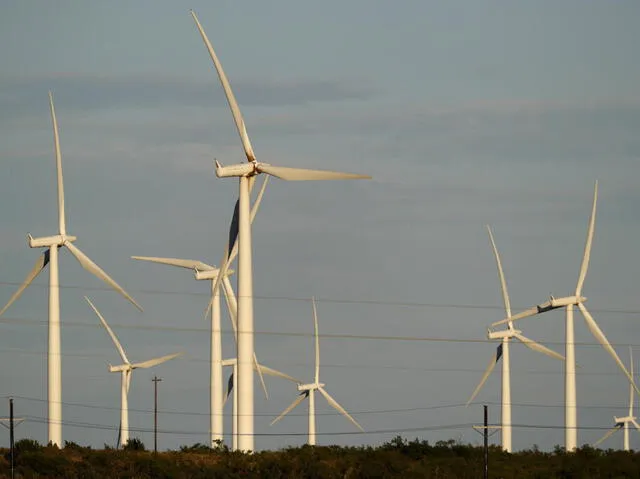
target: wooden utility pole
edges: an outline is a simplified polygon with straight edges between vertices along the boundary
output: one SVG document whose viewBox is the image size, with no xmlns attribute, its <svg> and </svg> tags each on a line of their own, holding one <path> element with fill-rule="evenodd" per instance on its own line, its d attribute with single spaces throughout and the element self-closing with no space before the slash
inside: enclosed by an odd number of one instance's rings
<svg viewBox="0 0 640 479">
<path fill-rule="evenodd" d="M 9 398 L 10 420 L 10 458 L 11 478 L 13 479 L 15 475 L 14 468 L 15 463 L 14 458 L 15 449 L 14 451 L 14 417 L 13 402 L 13 398 Z"/>
<path fill-rule="evenodd" d="M 489 431 L 488 426 L 488 406 L 484 404 L 484 429 L 483 433 L 484 441 L 484 479 L 489 479 L 489 462 L 488 435 Z"/>
<path fill-rule="evenodd" d="M 154 377 L 152 380 L 154 383 L 154 453 L 157 453 L 157 396 L 157 388 L 158 382 L 163 380 L 154 375 Z"/>
<path fill-rule="evenodd" d="M 10 433 L 10 458 L 11 478 L 13 479 L 14 475 L 15 465 L 14 429 L 16 425 L 17 425 L 24 421 L 24 418 L 15 418 L 13 408 L 13 398 L 9 398 L 9 407 L 10 413 L 9 418 L 0 418 L 0 425 L 9 429 Z"/>
<path fill-rule="evenodd" d="M 483 478 L 488 479 L 489 475 L 489 451 L 488 442 L 489 436 L 494 434 L 501 429 L 501 426 L 488 426 L 488 405 L 483 405 L 484 413 L 484 417 L 483 426 L 474 426 L 472 428 L 483 435 L 483 445 L 484 467 Z M 489 433 L 490 428 L 494 430 L 490 435 Z"/>
</svg>

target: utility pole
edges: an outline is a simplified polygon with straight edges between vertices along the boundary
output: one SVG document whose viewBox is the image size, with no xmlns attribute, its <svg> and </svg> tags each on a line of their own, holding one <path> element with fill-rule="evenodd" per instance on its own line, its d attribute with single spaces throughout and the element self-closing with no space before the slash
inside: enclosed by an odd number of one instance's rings
<svg viewBox="0 0 640 479">
<path fill-rule="evenodd" d="M 484 469 L 483 478 L 488 479 L 489 475 L 489 451 L 488 442 L 489 436 L 494 434 L 501 429 L 501 426 L 489 426 L 488 421 L 488 405 L 483 405 L 484 413 L 484 417 L 483 426 L 474 426 L 472 428 L 483 435 L 483 443 Z M 490 435 L 489 432 L 490 429 L 494 430 Z"/>
<path fill-rule="evenodd" d="M 489 462 L 488 439 L 488 406 L 484 404 L 484 429 L 483 433 L 484 441 L 484 479 L 489 479 Z"/>
<path fill-rule="evenodd" d="M 9 398 L 10 420 L 10 458 L 11 478 L 13 479 L 15 474 L 14 469 L 14 417 L 13 402 L 13 398 Z"/>
<path fill-rule="evenodd" d="M 157 453 L 157 388 L 158 382 L 163 380 L 154 375 L 154 377 L 152 380 L 154 383 L 154 453 Z"/>
<path fill-rule="evenodd" d="M 10 458 L 11 478 L 14 479 L 15 461 L 14 432 L 14 427 L 24 421 L 24 418 L 14 418 L 13 403 L 13 398 L 9 398 L 9 407 L 10 413 L 9 418 L 0 418 L 0 425 L 8 428 L 10 432 Z"/>
</svg>

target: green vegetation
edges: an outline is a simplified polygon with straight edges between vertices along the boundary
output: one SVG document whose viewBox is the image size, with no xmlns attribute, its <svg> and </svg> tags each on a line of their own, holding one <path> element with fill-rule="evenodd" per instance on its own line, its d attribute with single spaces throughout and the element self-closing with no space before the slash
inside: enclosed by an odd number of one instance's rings
<svg viewBox="0 0 640 479">
<path fill-rule="evenodd" d="M 307 446 L 247 454 L 231 452 L 224 446 L 214 449 L 199 443 L 172 451 L 155 454 L 147 451 L 140 439 L 132 439 L 125 450 L 96 450 L 66 442 L 63 451 L 54 446 L 41 446 L 36 441 L 24 439 L 16 443 L 16 477 L 29 478 L 186 478 L 391 478 L 457 478 L 474 479 L 481 478 L 483 473 L 483 451 L 481 447 L 460 444 L 454 441 L 440 441 L 433 445 L 417 439 L 409 441 L 398 436 L 389 442 L 377 447 Z M 640 477 L 640 454 L 609 450 L 605 451 L 585 447 L 570 455 L 558 447 L 552 452 L 541 452 L 537 448 L 512 454 L 506 454 L 496 447 L 490 447 L 490 478 L 559 478 L 584 479 Z M 4 449 L 0 458 L 0 477 L 9 477 L 8 451 Z"/>
</svg>

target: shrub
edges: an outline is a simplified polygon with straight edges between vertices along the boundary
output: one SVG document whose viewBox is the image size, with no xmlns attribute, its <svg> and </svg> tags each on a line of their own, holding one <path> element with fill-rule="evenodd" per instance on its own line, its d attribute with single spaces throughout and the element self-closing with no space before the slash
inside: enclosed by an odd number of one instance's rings
<svg viewBox="0 0 640 479">
<path fill-rule="evenodd" d="M 123 446 L 123 450 L 130 451 L 146 451 L 146 449 L 144 443 L 138 438 L 132 438 L 127 441 L 127 443 Z"/>
</svg>

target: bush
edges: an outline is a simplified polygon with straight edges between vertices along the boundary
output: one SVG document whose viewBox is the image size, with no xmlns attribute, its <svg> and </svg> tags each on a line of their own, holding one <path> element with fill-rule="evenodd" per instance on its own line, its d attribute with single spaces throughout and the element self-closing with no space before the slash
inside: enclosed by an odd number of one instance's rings
<svg viewBox="0 0 640 479">
<path fill-rule="evenodd" d="M 123 450 L 128 451 L 146 451 L 146 449 L 144 443 L 138 438 L 132 438 L 127 441 L 127 443 L 123 446 Z"/>
</svg>

